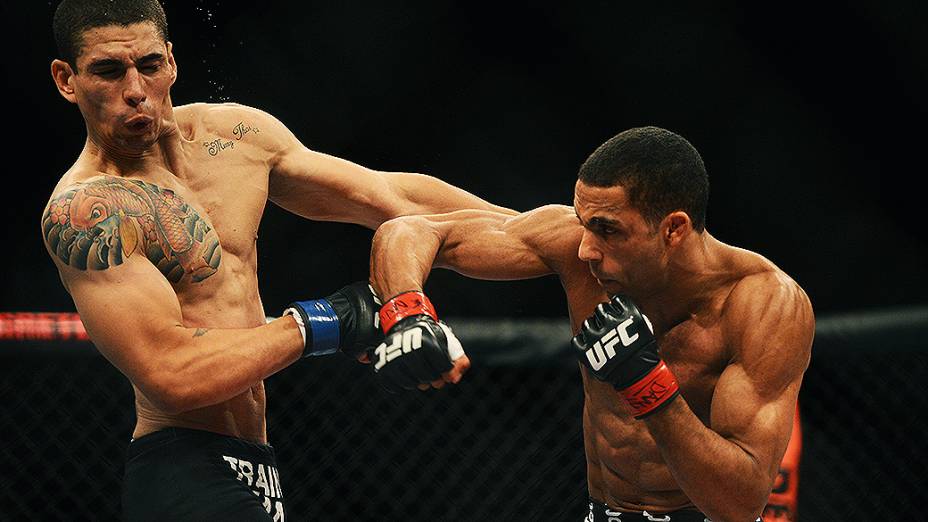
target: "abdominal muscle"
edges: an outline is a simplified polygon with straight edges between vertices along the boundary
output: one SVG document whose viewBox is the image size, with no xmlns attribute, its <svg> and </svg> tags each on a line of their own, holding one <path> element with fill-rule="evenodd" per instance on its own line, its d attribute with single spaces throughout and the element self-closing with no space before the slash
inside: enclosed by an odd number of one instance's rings
<svg viewBox="0 0 928 522">
<path fill-rule="evenodd" d="M 259 382 L 243 393 L 221 403 L 172 415 L 166 414 L 155 408 L 139 389 L 134 387 L 136 402 L 137 422 L 133 435 L 133 439 L 168 427 L 181 427 L 209 431 L 261 443 L 267 443 L 265 419 L 265 392 L 263 382 Z"/>
<path fill-rule="evenodd" d="M 630 511 L 668 512 L 693 507 L 675 481 L 645 425 L 628 414 L 624 407 L 621 396 L 610 385 L 590 380 L 584 375 L 586 395 L 583 420 L 589 491 L 592 498 L 616 509 Z"/>
</svg>

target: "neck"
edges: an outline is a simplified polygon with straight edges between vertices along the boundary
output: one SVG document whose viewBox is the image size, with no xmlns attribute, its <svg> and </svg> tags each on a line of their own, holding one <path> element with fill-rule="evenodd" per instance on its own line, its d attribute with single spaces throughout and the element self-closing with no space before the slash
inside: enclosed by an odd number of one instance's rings
<svg viewBox="0 0 928 522">
<path fill-rule="evenodd" d="M 666 329 L 685 320 L 690 317 L 705 304 L 706 300 L 712 297 L 725 275 L 722 264 L 721 251 L 722 243 L 715 239 L 707 230 L 700 234 L 693 234 L 686 243 L 674 251 L 667 263 L 667 274 L 663 289 L 642 300 L 645 307 L 658 317 L 651 318 L 657 323 L 664 325 L 662 329 Z"/>
</svg>

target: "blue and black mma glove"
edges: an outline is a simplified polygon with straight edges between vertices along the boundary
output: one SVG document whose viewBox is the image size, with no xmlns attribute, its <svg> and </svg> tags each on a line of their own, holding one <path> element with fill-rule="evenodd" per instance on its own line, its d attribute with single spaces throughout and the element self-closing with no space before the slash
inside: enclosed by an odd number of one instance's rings
<svg viewBox="0 0 928 522">
<path fill-rule="evenodd" d="M 323 299 L 292 302 L 284 311 L 282 315 L 292 315 L 296 321 L 304 338 L 304 346 L 303 357 L 327 355 L 340 351 L 354 359 L 381 343 L 384 337 L 380 329 L 378 311 L 382 304 L 367 281 L 360 281 L 345 286 Z"/>
<path fill-rule="evenodd" d="M 586 320 L 571 342 L 575 355 L 596 379 L 610 383 L 622 394 L 636 419 L 640 419 L 657 411 L 679 395 L 679 386 L 673 373 L 661 359 L 651 323 L 640 311 L 633 301 L 626 296 L 616 295 L 609 302 L 598 305 L 593 315 Z"/>
</svg>

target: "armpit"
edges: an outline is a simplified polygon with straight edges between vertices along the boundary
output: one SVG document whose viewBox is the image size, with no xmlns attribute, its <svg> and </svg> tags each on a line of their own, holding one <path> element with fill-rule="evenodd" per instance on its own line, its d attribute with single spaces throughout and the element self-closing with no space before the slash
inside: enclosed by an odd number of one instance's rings
<svg viewBox="0 0 928 522">
<path fill-rule="evenodd" d="M 65 264 L 79 270 L 103 270 L 123 263 L 129 257 L 141 252 L 174 284 L 188 274 L 194 282 L 202 281 L 216 272 L 220 264 L 221 252 L 218 236 L 207 221 L 172 190 L 137 180 L 107 177 L 90 182 L 77 184 L 52 198 L 42 219 L 43 237 L 51 253 Z"/>
</svg>

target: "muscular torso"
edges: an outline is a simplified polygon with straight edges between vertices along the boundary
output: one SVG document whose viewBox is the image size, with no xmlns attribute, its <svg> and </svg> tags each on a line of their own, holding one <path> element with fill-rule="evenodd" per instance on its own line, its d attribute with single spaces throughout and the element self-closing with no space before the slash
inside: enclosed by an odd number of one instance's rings
<svg viewBox="0 0 928 522">
<path fill-rule="evenodd" d="M 258 289 L 256 243 L 258 227 L 268 196 L 269 154 L 260 143 L 260 130 L 253 121 L 248 121 L 249 113 L 236 106 L 199 104 L 175 108 L 174 112 L 182 137 L 179 144 L 179 172 L 157 169 L 124 178 L 102 177 L 102 173 L 82 168 L 81 160 L 61 179 L 53 199 L 70 188 L 111 182 L 110 189 L 123 192 L 126 198 L 140 198 L 162 209 L 141 217 L 133 217 L 145 234 L 139 238 L 141 246 L 134 255 L 144 255 L 158 268 L 174 289 L 182 312 L 184 326 L 208 328 L 247 328 L 262 325 L 266 319 Z M 137 421 L 133 436 L 137 437 L 171 425 L 208 430 L 256 441 L 266 441 L 264 386 L 259 381 L 248 391 L 219 404 L 171 415 L 162 412 L 135 386 Z M 172 201 L 179 197 L 188 206 L 183 211 Z M 142 181 L 145 185 L 125 185 L 132 180 Z"/>
<path fill-rule="evenodd" d="M 630 415 L 620 394 L 610 385 L 595 379 L 581 366 L 585 395 L 583 422 L 589 491 L 592 497 L 615 508 L 632 511 L 650 510 L 659 512 L 694 507 L 674 479 L 646 425 Z M 710 406 L 715 386 L 732 355 L 719 321 L 720 315 L 726 299 L 733 286 L 744 276 L 764 270 L 774 270 L 774 266 L 759 256 L 731 248 L 727 255 L 731 256 L 730 273 L 720 275 L 717 284 L 698 311 L 682 321 L 669 324 L 654 310 L 642 310 L 651 317 L 662 357 L 674 373 L 679 383 L 682 397 L 698 418 L 706 425 L 710 425 Z M 592 314 L 596 305 L 608 299 L 584 263 L 579 263 L 561 272 L 561 279 L 567 295 L 573 331 L 577 331 L 585 318 Z"/>
</svg>

